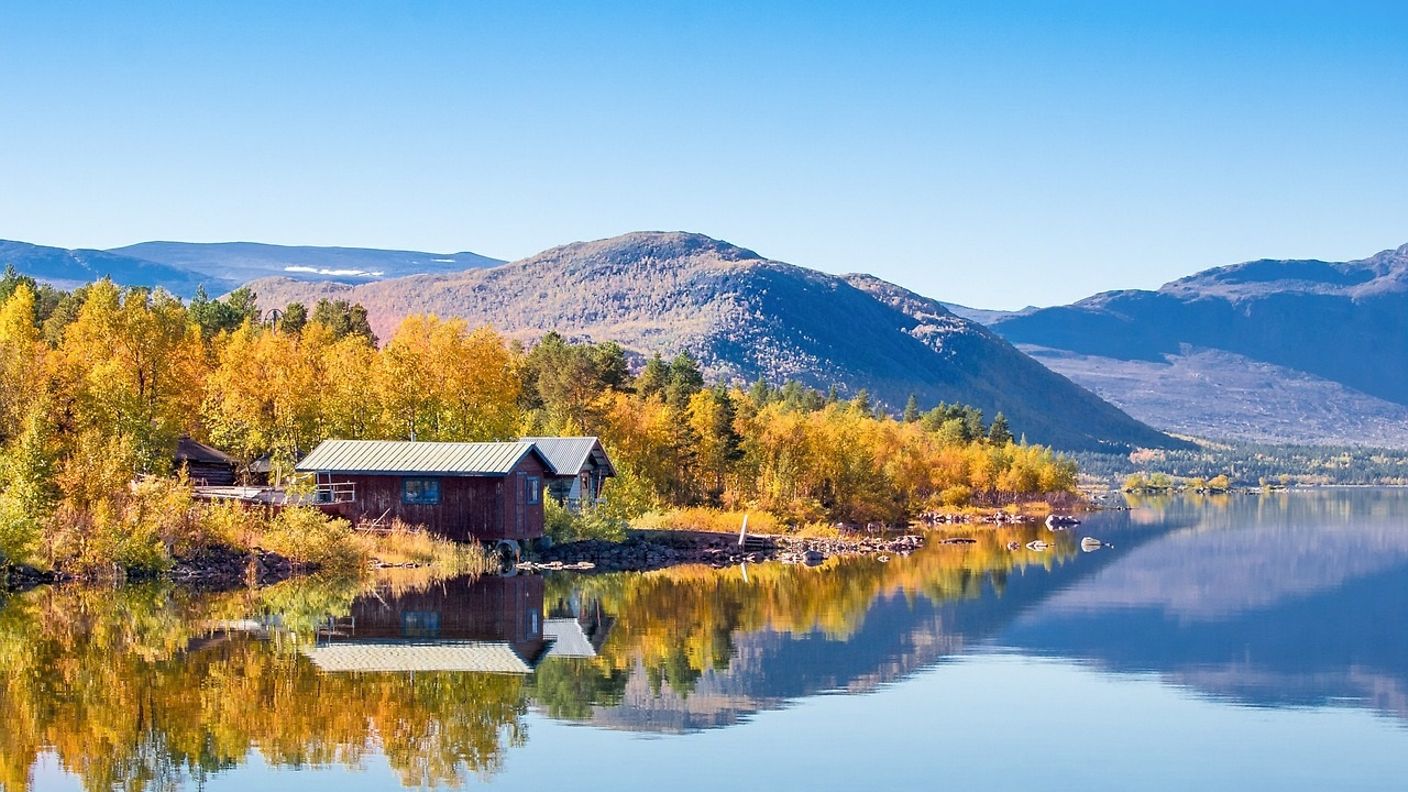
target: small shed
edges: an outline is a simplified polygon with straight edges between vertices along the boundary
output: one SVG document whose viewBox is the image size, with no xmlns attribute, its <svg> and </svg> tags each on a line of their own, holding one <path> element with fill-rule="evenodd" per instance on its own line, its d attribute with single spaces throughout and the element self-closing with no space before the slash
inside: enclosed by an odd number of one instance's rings
<svg viewBox="0 0 1408 792">
<path fill-rule="evenodd" d="M 553 468 L 542 452 L 531 442 L 452 442 L 325 440 L 296 466 L 297 471 L 316 475 L 319 492 L 333 493 L 322 508 L 355 522 L 374 521 L 384 523 L 396 518 L 454 540 L 530 540 L 542 536 L 544 528 L 543 505 L 544 480 Z"/>
<path fill-rule="evenodd" d="M 593 504 L 600 499 L 605 479 L 616 475 L 615 469 L 597 437 L 525 437 L 523 441 L 535 444 L 548 460 L 553 470 L 548 475 L 548 492 L 554 499 L 573 510 L 577 510 L 584 504 Z"/>
<path fill-rule="evenodd" d="M 180 438 L 173 458 L 174 468 L 179 469 L 185 467 L 192 484 L 199 486 L 230 486 L 235 484 L 238 462 L 227 454 L 217 449 L 197 441 L 187 435 Z"/>
</svg>

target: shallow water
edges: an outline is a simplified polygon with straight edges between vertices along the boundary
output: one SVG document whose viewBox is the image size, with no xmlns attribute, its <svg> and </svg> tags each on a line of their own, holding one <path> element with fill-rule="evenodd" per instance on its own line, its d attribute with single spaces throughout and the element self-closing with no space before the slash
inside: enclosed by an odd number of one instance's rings
<svg viewBox="0 0 1408 792">
<path fill-rule="evenodd" d="M 979 544 L 929 547 L 907 558 L 831 560 L 817 569 L 769 564 L 722 570 L 690 567 L 645 574 L 528 576 L 434 584 L 402 579 L 376 589 L 297 580 L 257 592 L 199 596 L 154 586 L 103 591 L 51 587 L 9 597 L 0 608 L 0 782 L 7 788 L 369 789 L 490 784 L 507 788 L 714 788 L 729 784 L 771 788 L 1294 789 L 1402 789 L 1408 727 L 1408 490 L 1345 490 L 1139 501 L 1131 511 L 1102 512 L 1071 533 L 1032 527 L 972 532 Z M 1038 538 L 1053 543 L 1045 553 L 1004 547 Z M 1082 553 L 1080 537 L 1096 536 L 1114 546 Z"/>
</svg>

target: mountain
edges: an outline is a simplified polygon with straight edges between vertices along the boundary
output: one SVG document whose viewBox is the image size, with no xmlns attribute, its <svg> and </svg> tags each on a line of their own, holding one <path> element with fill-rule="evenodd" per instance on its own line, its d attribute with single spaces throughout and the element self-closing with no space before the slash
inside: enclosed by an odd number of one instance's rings
<svg viewBox="0 0 1408 792">
<path fill-rule="evenodd" d="M 1355 261 L 1261 260 L 1207 270 L 1151 291 L 1135 290 L 1102 293 L 1067 306 L 1030 310 L 993 319 L 992 329 L 1053 369 L 1090 388 L 1138 418 L 1162 429 L 1216 438 L 1315 443 L 1357 443 L 1408 448 L 1408 245 Z"/>
<path fill-rule="evenodd" d="M 216 294 L 258 277 L 280 275 L 296 279 L 359 283 L 414 274 L 456 272 L 471 268 L 495 266 L 504 262 L 469 252 L 444 254 L 409 251 L 332 247 L 285 246 L 243 242 L 217 243 L 147 242 L 110 250 L 66 249 L 0 240 L 0 267 L 11 264 L 21 273 L 64 288 L 72 288 L 105 276 L 122 285 L 160 287 L 182 297 L 191 297 L 199 285 Z"/>
<path fill-rule="evenodd" d="M 505 262 L 469 252 L 444 254 L 413 251 L 337 247 L 289 246 L 244 242 L 211 243 L 195 243 L 152 241 L 108 251 L 220 277 L 238 283 L 271 275 L 285 275 L 291 278 L 356 283 L 415 274 L 453 272 L 480 267 L 494 266 Z"/>
<path fill-rule="evenodd" d="M 0 240 L 0 268 L 11 265 L 19 272 L 63 288 L 72 288 L 105 277 L 123 285 L 160 286 L 177 295 L 190 296 L 201 283 L 216 293 L 238 282 L 215 277 L 188 269 L 119 253 L 98 250 L 80 249 L 73 250 Z"/>
<path fill-rule="evenodd" d="M 739 381 L 796 379 L 822 389 L 837 383 L 851 394 L 862 387 L 893 409 L 913 393 L 924 406 L 944 401 L 977 405 L 989 416 L 1001 410 L 1030 439 L 1068 449 L 1113 449 L 1179 445 L 1040 365 L 982 326 L 951 314 L 939 304 L 869 276 L 838 277 L 762 257 L 753 251 L 694 233 L 634 233 L 610 239 L 560 246 L 512 264 L 451 274 L 414 276 L 355 286 L 271 278 L 251 282 L 265 309 L 323 298 L 346 299 L 365 304 L 378 336 L 387 337 L 401 317 L 418 311 L 465 318 L 473 324 L 489 324 L 512 337 L 531 338 L 553 329 L 567 336 L 616 341 L 639 354 L 690 350 L 710 374 Z"/>
</svg>

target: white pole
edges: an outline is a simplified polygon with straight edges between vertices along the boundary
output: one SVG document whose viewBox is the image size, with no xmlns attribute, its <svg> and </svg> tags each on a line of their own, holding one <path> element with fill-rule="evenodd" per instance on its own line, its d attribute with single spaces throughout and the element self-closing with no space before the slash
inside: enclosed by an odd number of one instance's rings
<svg viewBox="0 0 1408 792">
<path fill-rule="evenodd" d="M 738 545 L 744 546 L 747 533 L 748 519 L 748 515 L 746 512 L 742 522 L 740 531 Z"/>
</svg>

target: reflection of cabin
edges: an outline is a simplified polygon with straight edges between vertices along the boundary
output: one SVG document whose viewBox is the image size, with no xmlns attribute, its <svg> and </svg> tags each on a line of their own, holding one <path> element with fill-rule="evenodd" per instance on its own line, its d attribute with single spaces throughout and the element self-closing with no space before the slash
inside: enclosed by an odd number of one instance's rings
<svg viewBox="0 0 1408 792">
<path fill-rule="evenodd" d="M 234 484 L 237 461 L 222 451 L 194 440 L 188 436 L 182 436 L 178 442 L 173 459 L 175 469 L 186 468 L 192 485 L 229 486 Z"/>
<path fill-rule="evenodd" d="M 548 492 L 557 501 L 574 510 L 585 504 L 590 505 L 599 500 L 605 479 L 617 474 L 598 439 L 594 437 L 526 437 L 524 441 L 534 443 L 548 460 L 552 468 L 548 478 Z"/>
<path fill-rule="evenodd" d="M 319 494 L 328 493 L 324 509 L 353 521 L 387 523 L 396 518 L 455 540 L 531 540 L 543 535 L 543 481 L 551 469 L 549 461 L 533 443 L 519 441 L 468 443 L 396 441 L 325 440 L 297 465 L 297 471 L 316 475 Z"/>
<path fill-rule="evenodd" d="M 550 648 L 550 641 L 544 633 L 542 616 L 544 585 L 542 576 L 513 576 L 461 580 L 422 591 L 362 596 L 353 602 L 348 616 L 328 623 L 313 646 L 303 647 L 302 652 L 324 672 L 463 671 L 524 674 L 531 673 Z"/>
</svg>

